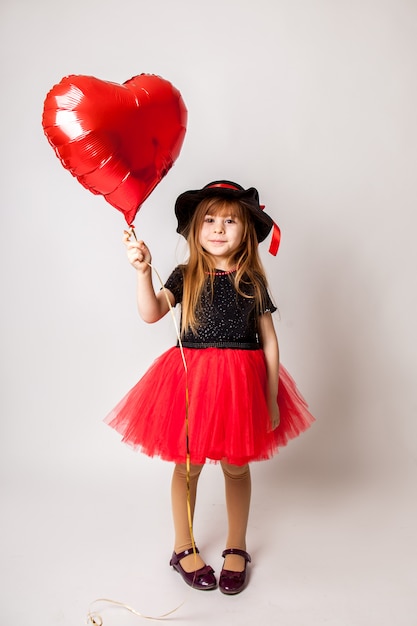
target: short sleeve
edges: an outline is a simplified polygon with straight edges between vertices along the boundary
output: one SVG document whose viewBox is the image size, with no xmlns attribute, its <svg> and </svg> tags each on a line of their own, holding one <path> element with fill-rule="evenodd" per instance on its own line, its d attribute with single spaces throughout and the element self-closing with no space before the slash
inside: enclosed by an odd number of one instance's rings
<svg viewBox="0 0 417 626">
<path fill-rule="evenodd" d="M 276 306 L 275 306 L 267 289 L 266 286 L 263 286 L 263 290 L 262 305 L 261 313 L 263 314 L 268 312 L 273 313 L 278 310 Z"/>
<path fill-rule="evenodd" d="M 175 299 L 175 304 L 178 304 L 182 302 L 183 290 L 183 272 L 181 266 L 177 266 L 171 274 L 167 280 L 164 286 L 167 289 L 172 293 Z"/>
</svg>

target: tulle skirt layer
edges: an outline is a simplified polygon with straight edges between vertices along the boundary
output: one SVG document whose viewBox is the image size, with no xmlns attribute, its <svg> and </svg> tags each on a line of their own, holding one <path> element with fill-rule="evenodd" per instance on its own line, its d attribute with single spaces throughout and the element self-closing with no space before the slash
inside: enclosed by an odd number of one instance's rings
<svg viewBox="0 0 417 626">
<path fill-rule="evenodd" d="M 187 452 L 186 423 L 188 421 L 188 443 L 191 463 L 202 464 L 207 460 L 218 461 L 223 460 L 235 465 L 242 465 L 248 462 L 270 458 L 278 448 L 307 429 L 314 420 L 305 401 L 297 390 L 295 383 L 283 366 L 280 366 L 278 397 L 281 420 L 279 427 L 271 432 L 267 403 L 267 381 L 265 360 L 263 350 L 222 349 L 216 348 L 195 349 L 183 348 L 187 369 L 186 373 L 180 349 L 174 346 L 159 357 L 139 381 L 126 395 L 104 421 L 122 435 L 122 440 L 148 455 L 179 463 L 185 461 Z M 189 401 L 188 419 L 186 419 L 186 392 L 187 388 Z"/>
</svg>

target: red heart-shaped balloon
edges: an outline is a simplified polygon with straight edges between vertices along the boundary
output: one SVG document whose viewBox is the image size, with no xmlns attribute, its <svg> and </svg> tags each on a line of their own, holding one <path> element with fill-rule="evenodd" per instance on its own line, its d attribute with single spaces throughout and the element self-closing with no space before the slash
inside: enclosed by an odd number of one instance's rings
<svg viewBox="0 0 417 626">
<path fill-rule="evenodd" d="M 89 76 L 73 75 L 65 77 L 47 94 L 44 104 L 42 123 L 47 138 L 64 166 L 88 189 L 95 194 L 101 194 L 113 206 L 123 213 L 128 224 L 132 223 L 141 205 L 172 166 L 180 152 L 186 131 L 187 111 L 179 91 L 169 82 L 156 75 L 140 74 L 121 84 L 104 81 Z"/>
</svg>

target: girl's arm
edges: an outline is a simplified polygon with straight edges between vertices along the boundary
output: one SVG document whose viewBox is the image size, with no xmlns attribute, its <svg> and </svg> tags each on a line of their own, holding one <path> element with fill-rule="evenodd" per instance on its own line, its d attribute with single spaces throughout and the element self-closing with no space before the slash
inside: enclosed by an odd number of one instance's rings
<svg viewBox="0 0 417 626">
<path fill-rule="evenodd" d="M 259 323 L 258 325 L 260 337 L 266 361 L 269 394 L 268 399 L 268 404 L 271 420 L 271 430 L 274 430 L 280 424 L 280 414 L 277 401 L 279 372 L 279 347 L 271 313 L 267 312 L 259 317 Z"/>
<path fill-rule="evenodd" d="M 169 305 L 167 301 L 167 295 L 172 307 L 175 303 L 174 295 L 167 289 L 155 293 L 152 281 L 152 271 L 150 265 L 152 259 L 148 248 L 143 241 L 130 241 L 130 234 L 125 231 L 124 238 L 124 242 L 126 246 L 128 259 L 131 264 L 137 271 L 137 304 L 139 313 L 142 319 L 148 323 L 153 323 L 161 319 L 169 310 Z"/>
</svg>

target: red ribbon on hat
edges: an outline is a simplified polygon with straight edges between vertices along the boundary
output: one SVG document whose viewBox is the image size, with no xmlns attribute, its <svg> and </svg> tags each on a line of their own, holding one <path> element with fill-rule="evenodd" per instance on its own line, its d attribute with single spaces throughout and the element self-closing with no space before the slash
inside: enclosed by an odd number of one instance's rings
<svg viewBox="0 0 417 626">
<path fill-rule="evenodd" d="M 279 248 L 281 237 L 281 233 L 280 229 L 276 223 L 277 222 L 273 221 L 273 227 L 272 238 L 270 243 L 269 252 L 271 255 L 276 256 Z M 265 210 L 265 205 L 260 205 L 261 210 Z"/>
<path fill-rule="evenodd" d="M 237 191 L 243 191 L 243 189 L 240 189 L 236 186 L 232 184 L 220 183 L 217 183 L 209 185 L 205 188 L 211 189 L 212 188 L 224 188 L 231 189 Z"/>
</svg>

